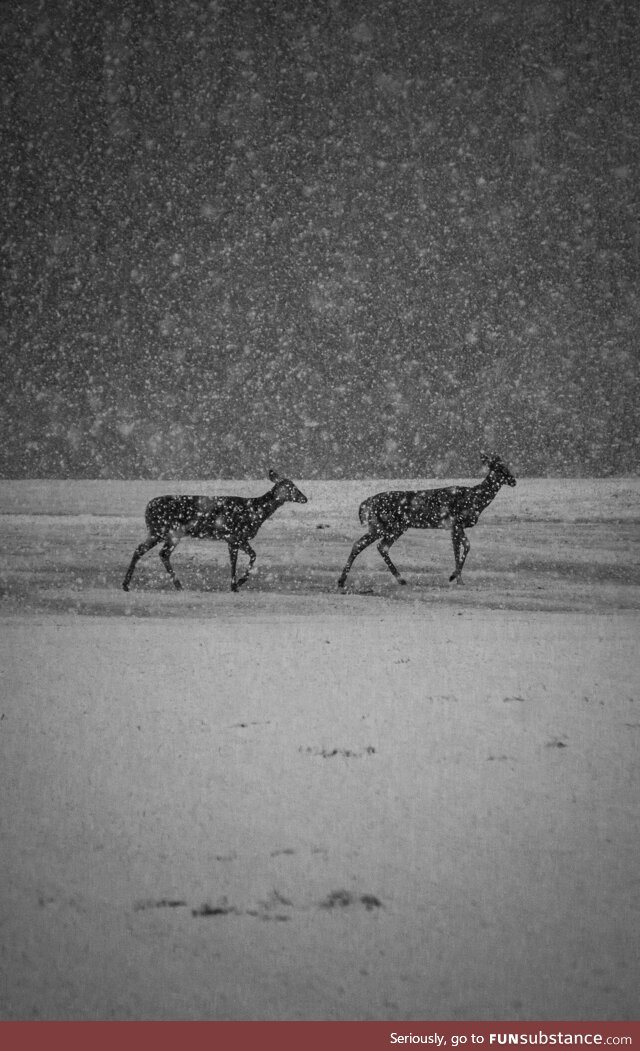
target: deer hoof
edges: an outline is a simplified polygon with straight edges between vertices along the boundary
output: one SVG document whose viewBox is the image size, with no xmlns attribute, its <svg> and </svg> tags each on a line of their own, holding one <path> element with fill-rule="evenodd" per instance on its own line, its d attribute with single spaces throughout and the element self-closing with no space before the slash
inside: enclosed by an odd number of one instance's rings
<svg viewBox="0 0 640 1051">
<path fill-rule="evenodd" d="M 181 591 L 182 589 L 182 585 L 179 580 L 175 580 L 174 582 L 174 586 L 176 590 Z"/>
<path fill-rule="evenodd" d="M 405 585 L 405 587 L 407 583 L 405 579 L 400 577 L 398 579 L 398 583 L 401 585 Z"/>
</svg>

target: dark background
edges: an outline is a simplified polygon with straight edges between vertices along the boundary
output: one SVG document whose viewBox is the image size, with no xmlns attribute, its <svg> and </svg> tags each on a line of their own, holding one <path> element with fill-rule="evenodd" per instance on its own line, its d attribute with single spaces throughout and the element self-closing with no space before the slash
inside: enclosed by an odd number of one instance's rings
<svg viewBox="0 0 640 1051">
<path fill-rule="evenodd" d="M 3 3 L 2 222 L 4 383 L 2 393 L 0 475 L 7 477 L 256 477 L 272 464 L 291 477 L 478 475 L 480 450 L 498 451 L 523 475 L 631 474 L 638 471 L 640 211 L 638 172 L 640 125 L 640 4 L 635 0 L 347 0 L 142 0 L 138 1 Z"/>
</svg>

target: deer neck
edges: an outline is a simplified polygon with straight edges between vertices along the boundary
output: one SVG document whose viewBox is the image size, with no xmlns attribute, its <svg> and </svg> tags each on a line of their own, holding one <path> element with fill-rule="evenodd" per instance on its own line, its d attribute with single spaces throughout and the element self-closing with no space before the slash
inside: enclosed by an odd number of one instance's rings
<svg viewBox="0 0 640 1051">
<path fill-rule="evenodd" d="M 261 522 L 271 516 L 284 501 L 277 493 L 277 485 L 274 488 L 266 493 L 261 497 L 257 498 L 254 504 L 254 514 L 258 517 Z"/>
<path fill-rule="evenodd" d="M 492 470 L 481 483 L 476 488 L 476 503 L 479 508 L 483 509 L 489 505 L 492 501 L 503 484 Z"/>
</svg>

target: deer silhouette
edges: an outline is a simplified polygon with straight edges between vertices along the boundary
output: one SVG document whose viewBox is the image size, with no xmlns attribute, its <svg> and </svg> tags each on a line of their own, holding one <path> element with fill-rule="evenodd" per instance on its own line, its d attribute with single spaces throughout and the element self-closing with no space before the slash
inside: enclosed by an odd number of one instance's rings
<svg viewBox="0 0 640 1051">
<path fill-rule="evenodd" d="M 377 549 L 390 571 L 401 585 L 407 584 L 389 556 L 389 547 L 410 528 L 427 529 L 447 529 L 451 531 L 456 571 L 448 578 L 462 584 L 462 571 L 470 546 L 465 530 L 475 526 L 483 510 L 492 502 L 502 485 L 516 486 L 516 480 L 500 457 L 483 455 L 482 459 L 488 468 L 488 474 L 482 482 L 475 486 L 456 486 L 418 491 L 386 491 L 364 500 L 359 509 L 360 522 L 369 529 L 354 545 L 338 580 L 338 588 L 344 588 L 347 576 L 355 559 L 366 548 L 377 541 Z"/>
<path fill-rule="evenodd" d="M 286 502 L 307 503 L 307 498 L 293 482 L 278 475 L 274 470 L 270 470 L 268 476 L 274 487 L 258 498 L 244 498 L 236 496 L 160 496 L 151 500 L 144 511 L 148 533 L 147 537 L 136 549 L 121 585 L 127 592 L 137 563 L 144 554 L 162 542 L 159 555 L 176 589 L 180 590 L 182 586 L 171 565 L 170 557 L 182 537 L 225 541 L 228 545 L 231 567 L 231 590 L 236 591 L 247 580 L 256 560 L 256 554 L 249 542 L 257 533 L 264 521 Z M 249 556 L 249 565 L 243 575 L 238 578 L 236 570 L 239 549 Z"/>
</svg>

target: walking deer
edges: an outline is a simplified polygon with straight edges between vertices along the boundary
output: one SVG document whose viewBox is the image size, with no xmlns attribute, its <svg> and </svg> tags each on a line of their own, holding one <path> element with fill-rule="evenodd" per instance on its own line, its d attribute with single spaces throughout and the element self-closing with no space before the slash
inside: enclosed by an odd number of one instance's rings
<svg viewBox="0 0 640 1051">
<path fill-rule="evenodd" d="M 488 468 L 488 474 L 482 482 L 473 487 L 457 486 L 419 491 L 393 491 L 383 492 L 366 499 L 359 507 L 360 522 L 369 529 L 354 545 L 338 581 L 338 588 L 343 589 L 350 569 L 357 556 L 366 548 L 377 541 L 377 549 L 390 571 L 401 585 L 407 584 L 389 556 L 389 548 L 409 528 L 451 530 L 456 571 L 448 579 L 462 585 L 462 570 L 471 546 L 464 531 L 474 526 L 483 510 L 491 503 L 503 484 L 515 487 L 516 479 L 499 457 L 482 455 L 482 459 Z"/>
<path fill-rule="evenodd" d="M 257 533 L 264 521 L 286 502 L 307 503 L 307 498 L 292 481 L 280 477 L 274 470 L 270 470 L 268 476 L 274 487 L 258 498 L 243 498 L 235 496 L 163 496 L 152 499 L 146 507 L 145 517 L 148 533 L 147 537 L 136 549 L 121 585 L 127 592 L 137 563 L 144 554 L 161 542 L 160 557 L 176 589 L 180 590 L 182 586 L 171 565 L 170 557 L 182 537 L 225 541 L 228 545 L 231 567 L 231 590 L 236 591 L 247 580 L 256 560 L 256 554 L 249 542 Z M 238 578 L 236 571 L 238 550 L 247 554 L 250 560 L 247 570 Z"/>
</svg>

